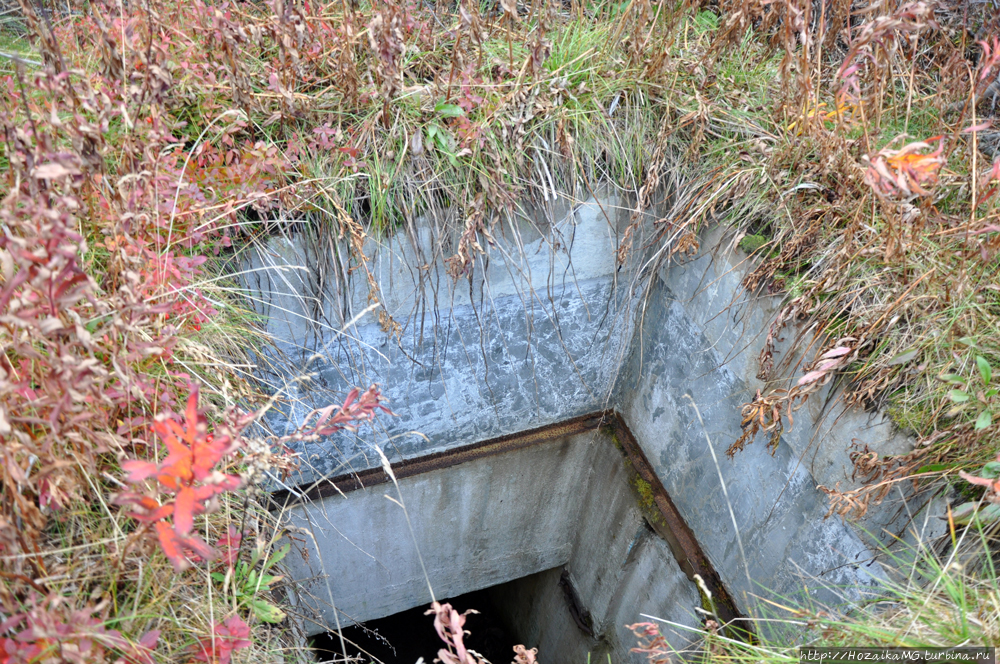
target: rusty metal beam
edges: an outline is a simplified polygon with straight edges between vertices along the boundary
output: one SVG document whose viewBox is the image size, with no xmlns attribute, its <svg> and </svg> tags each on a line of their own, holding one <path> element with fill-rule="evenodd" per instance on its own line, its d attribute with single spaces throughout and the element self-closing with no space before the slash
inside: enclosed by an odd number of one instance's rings
<svg viewBox="0 0 1000 664">
<path fill-rule="evenodd" d="M 567 420 L 559 423 L 460 447 L 447 451 L 392 463 L 392 470 L 397 480 L 427 472 L 451 467 L 470 461 L 503 453 L 515 451 L 561 438 L 599 429 L 604 418 L 605 413 L 594 413 Z M 390 481 L 388 475 L 380 467 L 342 475 L 299 486 L 292 491 L 284 490 L 276 491 L 271 494 L 272 501 L 280 506 L 289 506 L 298 503 L 342 494 Z"/>
<path fill-rule="evenodd" d="M 663 524 L 649 523 L 653 528 L 668 544 L 678 564 L 690 580 L 694 581 L 695 573 L 700 576 L 713 597 L 717 615 L 724 624 L 737 625 L 739 630 L 748 631 L 749 624 L 738 611 L 737 606 L 689 527 L 683 518 L 622 417 L 616 412 L 608 412 L 605 419 L 605 425 L 615 437 L 638 476 L 650 486 L 657 509 L 663 520 Z"/>
</svg>

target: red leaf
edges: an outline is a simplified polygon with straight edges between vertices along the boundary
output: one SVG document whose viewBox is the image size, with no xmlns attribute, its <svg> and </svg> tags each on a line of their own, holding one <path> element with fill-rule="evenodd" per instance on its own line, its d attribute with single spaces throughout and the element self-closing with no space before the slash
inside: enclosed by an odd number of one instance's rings
<svg viewBox="0 0 1000 664">
<path fill-rule="evenodd" d="M 194 659 L 212 664 L 230 664 L 232 652 L 251 646 L 249 626 L 238 616 L 233 616 L 221 624 L 216 624 L 213 629 L 216 638 L 203 637 L 195 647 Z"/>
<path fill-rule="evenodd" d="M 1000 479 L 991 479 L 974 476 L 960 470 L 959 474 L 963 479 L 972 484 L 988 487 L 995 491 L 1000 492 Z"/>
<path fill-rule="evenodd" d="M 235 526 L 230 525 L 227 534 L 222 536 L 215 544 L 216 548 L 221 551 L 221 557 L 220 562 L 227 566 L 231 566 L 235 564 L 239 551 L 242 538 L 242 535 Z"/>
<path fill-rule="evenodd" d="M 225 620 L 223 624 L 215 626 L 215 631 L 217 635 L 234 639 L 233 646 L 233 650 L 251 646 L 250 635 L 250 628 L 237 614 Z"/>
<path fill-rule="evenodd" d="M 350 407 L 359 396 L 361 391 L 355 386 L 349 393 L 343 404 L 343 409 L 347 411 Z"/>
<path fill-rule="evenodd" d="M 963 129 L 961 133 L 974 133 L 986 130 L 992 125 L 992 120 L 986 120 L 985 122 L 975 125 Z"/>
<path fill-rule="evenodd" d="M 125 460 L 121 465 L 123 470 L 129 473 L 126 479 L 127 482 L 132 483 L 140 482 L 156 474 L 158 470 L 157 465 L 151 462 L 139 460 Z"/>
<path fill-rule="evenodd" d="M 191 535 L 184 537 L 177 537 L 185 548 L 191 551 L 203 559 L 208 560 L 214 560 L 217 556 L 217 552 L 201 538 L 196 535 Z"/>
<path fill-rule="evenodd" d="M 147 523 L 160 521 L 170 515 L 174 509 L 169 505 L 164 505 L 152 509 L 146 513 L 133 513 L 132 517 L 141 522 L 147 522 Z"/>
<path fill-rule="evenodd" d="M 197 385 L 193 386 L 188 398 L 186 412 L 186 421 L 188 429 L 188 436 L 187 443 L 194 443 L 194 435 L 199 423 L 199 415 L 197 406 L 198 398 L 198 390 Z"/>
<path fill-rule="evenodd" d="M 216 551 L 197 535 L 184 536 L 178 533 L 165 521 L 160 521 L 155 524 L 156 530 L 162 549 L 174 567 L 176 571 L 182 571 L 190 566 L 183 551 L 190 551 L 207 560 L 214 559 L 216 555 Z"/>
<path fill-rule="evenodd" d="M 193 519 L 197 504 L 195 493 L 193 489 L 189 487 L 184 487 L 178 492 L 174 507 L 174 530 L 180 535 L 187 535 L 191 530 L 193 526 Z"/>
<path fill-rule="evenodd" d="M 841 347 L 837 347 L 828 351 L 821 356 L 821 359 L 827 359 L 841 357 L 851 352 L 852 348 L 842 346 Z"/>
<path fill-rule="evenodd" d="M 152 652 L 157 645 L 160 634 L 160 630 L 151 630 L 143 635 L 136 644 L 128 643 L 123 644 L 121 647 L 125 655 L 125 661 L 129 664 L 155 664 Z"/>
<path fill-rule="evenodd" d="M 178 434 L 184 435 L 183 429 L 175 422 L 171 420 L 154 423 L 153 427 L 168 449 L 169 454 L 161 465 L 161 470 L 179 479 L 190 480 L 193 476 L 191 469 L 191 455 L 190 448 L 178 440 Z"/>
<path fill-rule="evenodd" d="M 167 523 L 163 521 L 159 521 L 155 525 L 156 530 L 162 550 L 172 564 L 176 571 L 182 571 L 189 565 L 183 555 L 179 539 L 173 528 Z"/>
<path fill-rule="evenodd" d="M 797 385 L 802 386 L 816 381 L 822 378 L 828 374 L 824 371 L 811 371 L 803 376 L 798 380 Z"/>
<path fill-rule="evenodd" d="M 151 630 L 143 635 L 139 640 L 139 644 L 149 649 L 152 649 L 156 647 L 161 631 L 159 630 Z"/>
<path fill-rule="evenodd" d="M 196 441 L 192 444 L 192 472 L 196 480 L 202 481 L 208 476 L 214 467 L 229 451 L 229 444 L 230 440 L 228 436 L 221 436 L 217 439 L 210 434 L 201 439 Z"/>
</svg>

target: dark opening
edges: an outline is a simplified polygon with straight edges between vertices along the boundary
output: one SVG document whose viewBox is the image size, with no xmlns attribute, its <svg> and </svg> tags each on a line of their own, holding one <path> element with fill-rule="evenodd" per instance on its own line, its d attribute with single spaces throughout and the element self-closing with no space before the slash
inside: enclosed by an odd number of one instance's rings
<svg viewBox="0 0 1000 664">
<path fill-rule="evenodd" d="M 445 646 L 433 627 L 434 615 L 423 615 L 429 608 L 429 604 L 365 623 L 345 628 L 343 634 L 348 656 L 357 662 L 372 662 L 388 664 L 412 664 L 422 657 L 425 663 L 430 664 L 437 656 L 437 651 Z M 472 634 L 466 635 L 465 645 L 492 662 L 508 662 L 513 659 L 513 646 L 521 642 L 509 631 L 491 597 L 492 593 L 502 592 L 506 583 L 491 589 L 476 591 L 440 601 L 449 603 L 460 613 L 472 608 L 480 613 L 467 615 L 465 627 Z M 313 637 L 312 647 L 319 662 L 343 660 L 340 639 L 334 631 Z"/>
</svg>

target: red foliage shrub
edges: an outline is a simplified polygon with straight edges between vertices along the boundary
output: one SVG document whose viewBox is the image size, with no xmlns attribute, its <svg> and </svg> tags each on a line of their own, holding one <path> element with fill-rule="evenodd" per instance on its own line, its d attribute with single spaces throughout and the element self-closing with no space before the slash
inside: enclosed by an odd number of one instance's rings
<svg viewBox="0 0 1000 664">
<path fill-rule="evenodd" d="M 106 629 L 97 615 L 107 607 L 99 606 L 76 611 L 60 595 L 51 595 L 43 599 L 34 596 L 29 600 L 33 606 L 25 612 L 16 614 L 0 624 L 0 634 L 9 633 L 13 636 L 0 637 L 0 664 L 24 664 L 46 661 L 54 661 L 81 664 L 104 661 L 105 656 L 116 650 L 126 655 L 123 660 L 132 664 L 151 664 L 150 654 L 159 639 L 159 632 L 152 631 L 143 636 L 137 644 L 129 643 L 118 631 Z"/>
<path fill-rule="evenodd" d="M 209 664 L 227 664 L 231 661 L 232 653 L 251 645 L 250 636 L 250 627 L 238 616 L 234 615 L 223 622 L 214 625 L 212 636 L 203 638 L 193 649 L 193 660 Z"/>
<path fill-rule="evenodd" d="M 244 27 L 246 17 L 224 4 L 154 2 L 143 6 L 93 2 L 71 20 L 51 22 L 22 2 L 23 16 L 37 42 L 44 68 L 0 79 L 0 123 L 5 161 L 0 210 L 0 550 L 4 583 L 0 590 L 0 611 L 13 617 L 0 625 L 0 662 L 52 657 L 69 661 L 146 660 L 157 638 L 128 638 L 101 626 L 110 618 L 108 605 L 96 604 L 87 587 L 69 583 L 67 596 L 35 580 L 51 577 L 46 561 L 53 534 L 50 521 L 104 500 L 121 466 L 131 487 L 116 496 L 143 529 L 151 531 L 176 569 L 216 556 L 233 565 L 242 535 L 234 530 L 212 547 L 195 531 L 195 516 L 211 511 L 220 494 L 237 490 L 242 480 L 228 466 L 238 461 L 242 431 L 258 414 L 226 413 L 213 430 L 199 402 L 194 378 L 177 362 L 180 342 L 219 313 L 198 285 L 207 256 L 227 248 L 244 230 L 245 210 L 262 214 L 289 203 L 296 189 L 288 182 L 296 152 L 257 139 L 247 112 L 279 118 L 301 112 L 289 90 L 346 74 L 347 60 L 328 57 L 344 27 L 331 21 L 307 22 L 296 6 L 276 2 L 251 36 Z M 319 411 L 297 438 L 327 435 L 387 411 L 377 390 L 353 391 L 345 404 Z M 265 49 L 282 101 L 252 95 L 239 45 L 251 40 Z M 247 643 L 248 627 L 236 615 L 222 624 L 196 657 L 223 663 Z M 119 584 L 128 582 L 120 560 L 107 561 Z"/>
<path fill-rule="evenodd" d="M 215 551 L 198 536 L 191 533 L 194 523 L 194 516 L 206 512 L 211 501 L 221 492 L 237 490 L 242 482 L 238 476 L 222 473 L 215 466 L 239 446 L 239 440 L 224 434 L 217 437 L 207 432 L 207 420 L 198 408 L 198 390 L 194 386 L 189 397 L 183 426 L 174 419 L 169 418 L 154 422 L 153 428 L 168 450 L 168 456 L 160 463 L 136 459 L 124 461 L 121 466 L 128 474 L 126 481 L 134 485 L 154 476 L 160 490 L 174 497 L 162 503 L 155 496 L 128 492 L 120 493 L 115 500 L 119 504 L 133 506 L 133 515 L 137 520 L 154 524 L 161 547 L 176 569 L 181 570 L 187 566 L 182 552 L 191 551 L 206 559 L 214 558 Z M 172 516 L 172 525 L 165 520 Z"/>
</svg>

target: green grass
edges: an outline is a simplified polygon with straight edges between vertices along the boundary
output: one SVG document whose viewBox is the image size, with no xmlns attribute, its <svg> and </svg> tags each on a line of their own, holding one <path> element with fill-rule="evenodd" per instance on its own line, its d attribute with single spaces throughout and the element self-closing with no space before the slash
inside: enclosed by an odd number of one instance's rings
<svg viewBox="0 0 1000 664">
<path fill-rule="evenodd" d="M 32 47 L 26 35 L 14 21 L 4 21 L 0 20 L 0 72 L 7 73 L 13 73 L 15 69 L 15 57 L 25 61 L 37 62 L 39 58 L 37 50 Z"/>
<path fill-rule="evenodd" d="M 710 164 L 733 170 L 739 161 L 754 174 L 749 186 L 725 211 L 727 221 L 744 234 L 740 248 L 753 255 L 770 281 L 784 289 L 787 301 L 808 302 L 810 318 L 832 341 L 844 335 L 867 339 L 864 361 L 848 369 L 847 394 L 866 394 L 861 403 L 884 407 L 899 427 L 925 437 L 952 428 L 933 453 L 972 465 L 996 455 L 995 435 L 970 435 L 962 428 L 971 426 L 983 409 L 971 407 L 951 418 L 943 418 L 949 387 L 939 376 L 968 363 L 969 349 L 958 340 L 973 339 L 979 352 L 993 364 L 1000 352 L 1000 308 L 991 285 L 996 283 L 997 261 L 965 246 L 965 238 L 949 236 L 945 228 L 969 218 L 972 157 L 969 141 L 955 135 L 971 121 L 942 115 L 935 69 L 922 70 L 911 80 L 905 67 L 897 71 L 873 115 L 878 117 L 866 126 L 825 121 L 823 131 L 803 133 L 775 111 L 785 97 L 778 71 L 780 58 L 749 30 L 735 46 L 713 52 L 711 84 L 700 87 L 708 121 L 700 156 Z M 911 201 L 923 221 L 901 223 L 892 207 L 879 205 L 863 178 L 865 145 L 871 152 L 944 134 L 949 158 L 928 205 Z M 678 43 L 695 53 L 711 44 L 713 31 L 699 27 L 697 15 Z M 696 112 L 692 91 L 701 81 L 678 74 L 674 102 L 682 111 Z M 807 229 L 803 220 L 817 216 L 823 218 L 808 246 L 792 251 Z M 825 111 L 833 107 L 833 86 L 823 86 L 816 94 Z M 979 219 L 996 218 L 995 201 L 977 211 Z M 839 64 L 835 59 L 823 65 L 829 76 Z M 918 353 L 909 361 L 896 361 L 914 349 Z M 868 330 L 868 326 L 881 321 L 886 329 Z M 980 155 L 977 169 L 989 166 Z"/>
<path fill-rule="evenodd" d="M 940 554 L 927 541 L 882 552 L 883 559 L 890 562 L 897 570 L 891 579 L 880 586 L 878 594 L 859 604 L 846 602 L 843 606 L 820 605 L 806 597 L 779 598 L 764 604 L 755 629 L 757 637 L 752 643 L 703 630 L 693 647 L 682 653 L 683 659 L 715 664 L 727 663 L 738 664 L 749 663 L 783 664 L 799 661 L 798 647 L 903 648 L 936 648 L 958 646 L 997 647 L 1000 643 L 1000 587 L 990 542 L 995 535 L 979 527 L 951 532 L 952 553 Z"/>
</svg>

